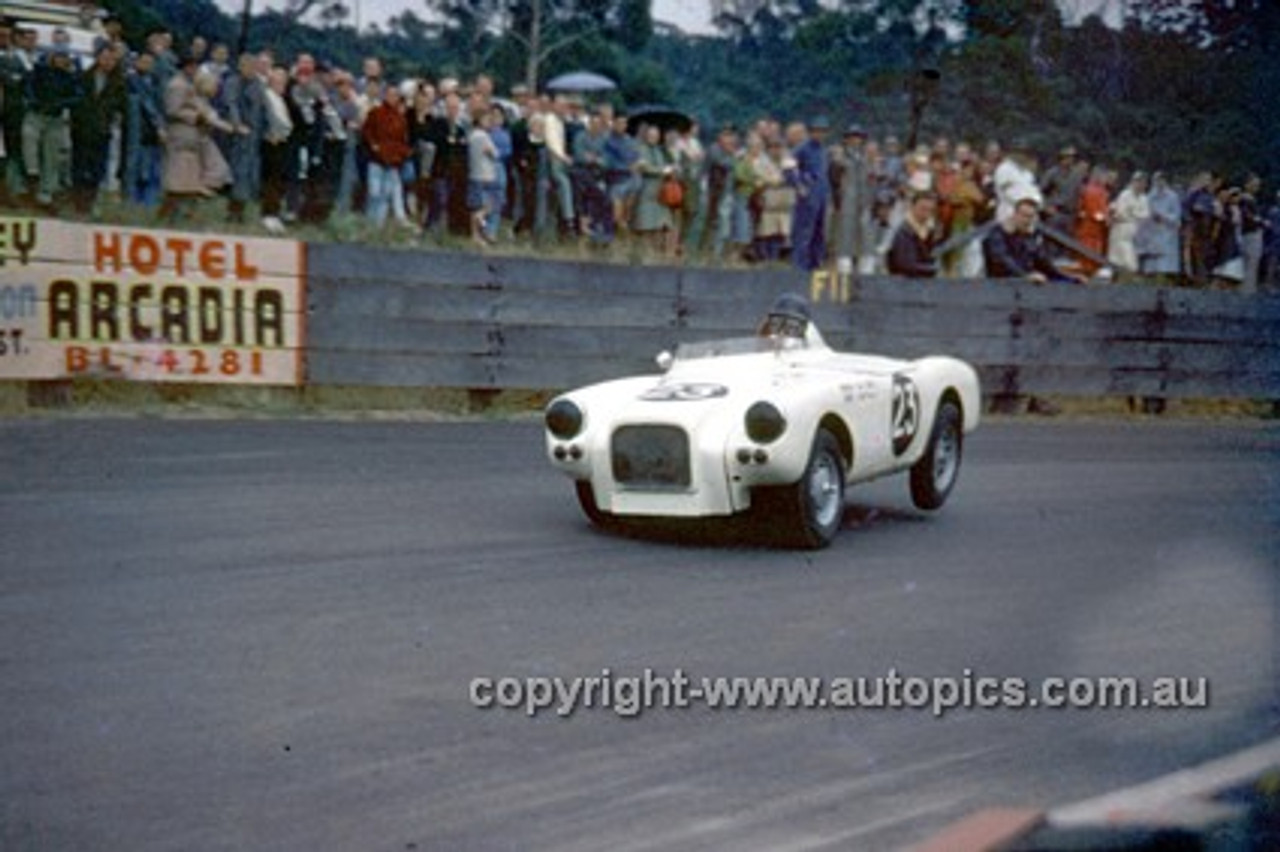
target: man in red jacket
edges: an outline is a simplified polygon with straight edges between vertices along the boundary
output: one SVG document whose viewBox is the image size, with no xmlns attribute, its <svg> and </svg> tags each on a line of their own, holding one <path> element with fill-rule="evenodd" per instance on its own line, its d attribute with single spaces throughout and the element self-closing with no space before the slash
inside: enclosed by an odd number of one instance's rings
<svg viewBox="0 0 1280 852">
<path fill-rule="evenodd" d="M 397 86 L 387 86 L 382 102 L 370 111 L 363 126 L 362 136 L 369 153 L 367 184 L 367 216 L 380 228 L 386 221 L 389 205 L 397 222 L 407 227 L 414 227 L 406 216 L 401 168 L 411 155 L 408 121 L 404 111 L 401 92 Z"/>
</svg>

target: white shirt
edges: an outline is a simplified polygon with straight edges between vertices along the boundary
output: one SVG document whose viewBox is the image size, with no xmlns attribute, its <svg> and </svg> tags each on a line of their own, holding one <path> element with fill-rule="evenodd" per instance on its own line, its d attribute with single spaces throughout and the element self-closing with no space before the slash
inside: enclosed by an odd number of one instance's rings
<svg viewBox="0 0 1280 852">
<path fill-rule="evenodd" d="M 1037 184 L 1034 173 L 1010 158 L 1006 158 L 998 166 L 993 176 L 998 204 L 996 215 L 997 221 L 1005 221 L 1011 216 L 1018 201 L 1032 199 L 1039 205 L 1043 206 L 1043 196 Z"/>
<path fill-rule="evenodd" d="M 544 113 L 544 128 L 543 133 L 547 151 L 559 162 L 566 163 L 570 160 L 566 148 L 566 135 L 564 123 L 560 116 L 553 112 Z"/>
</svg>

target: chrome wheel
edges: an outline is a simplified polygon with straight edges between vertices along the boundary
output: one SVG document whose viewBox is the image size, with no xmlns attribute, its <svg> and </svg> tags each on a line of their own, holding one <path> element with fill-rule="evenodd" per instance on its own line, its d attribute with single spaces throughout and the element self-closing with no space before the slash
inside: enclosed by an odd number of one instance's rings
<svg viewBox="0 0 1280 852">
<path fill-rule="evenodd" d="M 842 474 L 838 463 L 829 452 L 822 452 L 812 466 L 808 479 L 808 494 L 814 520 L 819 527 L 826 528 L 836 524 L 843 511 Z"/>
<path fill-rule="evenodd" d="M 910 485 L 913 502 L 919 509 L 936 510 L 943 505 L 957 480 L 963 453 L 962 415 L 958 406 L 954 401 L 946 401 L 939 406 L 932 429 L 929 444 L 924 454 L 911 468 Z"/>
<path fill-rule="evenodd" d="M 960 461 L 960 442 L 958 426 L 953 422 L 947 422 L 940 433 L 934 451 L 933 476 L 936 490 L 944 493 L 950 490 L 958 473 Z"/>
<path fill-rule="evenodd" d="M 845 474 L 844 460 L 839 443 L 828 429 L 819 429 L 812 445 L 806 468 L 794 484 L 757 488 L 752 496 L 753 514 L 761 533 L 771 540 L 795 547 L 816 549 L 828 546 L 839 531 L 843 519 Z"/>
</svg>

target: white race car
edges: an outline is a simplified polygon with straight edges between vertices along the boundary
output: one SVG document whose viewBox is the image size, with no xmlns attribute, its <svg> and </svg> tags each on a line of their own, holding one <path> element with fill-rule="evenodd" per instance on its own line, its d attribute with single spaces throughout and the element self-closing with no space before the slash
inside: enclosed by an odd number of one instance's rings
<svg viewBox="0 0 1280 852">
<path fill-rule="evenodd" d="M 965 435 L 977 427 L 980 407 L 979 381 L 971 365 L 950 357 L 928 357 L 911 361 L 833 352 L 810 321 L 807 301 L 797 295 L 783 295 L 774 304 L 756 336 L 684 345 L 657 358 L 665 373 L 595 384 L 561 395 L 545 411 L 547 454 L 553 465 L 574 480 L 580 505 L 593 523 L 606 527 L 634 518 L 724 517 L 749 512 L 754 525 L 796 547 L 817 548 L 829 545 L 840 528 L 848 485 L 908 470 L 913 503 L 926 511 L 941 507 L 957 480 Z"/>
</svg>

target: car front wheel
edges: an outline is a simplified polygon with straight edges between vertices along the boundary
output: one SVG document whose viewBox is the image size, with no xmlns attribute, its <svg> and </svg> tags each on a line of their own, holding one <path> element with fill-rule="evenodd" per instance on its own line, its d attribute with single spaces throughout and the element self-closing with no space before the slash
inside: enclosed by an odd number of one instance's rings
<svg viewBox="0 0 1280 852">
<path fill-rule="evenodd" d="M 963 443 L 961 412 L 954 402 L 949 401 L 941 403 L 936 416 L 927 450 L 910 470 L 910 487 L 913 504 L 923 510 L 936 510 L 944 504 L 957 479 L 961 463 Z"/>
<path fill-rule="evenodd" d="M 600 509 L 595 497 L 591 482 L 584 480 L 576 480 L 575 485 L 575 492 L 582 511 L 593 525 L 603 528 L 612 528 L 617 518 L 612 514 Z"/>
<path fill-rule="evenodd" d="M 823 549 L 833 541 L 842 523 L 844 507 L 845 465 L 836 437 L 823 428 L 815 437 L 806 469 L 798 482 L 788 486 L 764 488 L 757 491 L 757 517 L 765 531 L 791 545 L 809 549 Z"/>
</svg>

